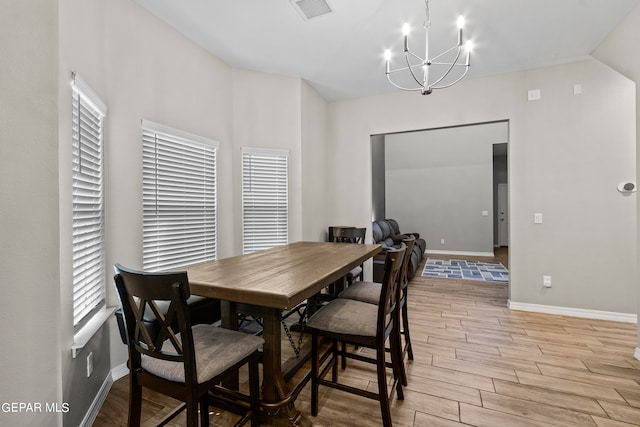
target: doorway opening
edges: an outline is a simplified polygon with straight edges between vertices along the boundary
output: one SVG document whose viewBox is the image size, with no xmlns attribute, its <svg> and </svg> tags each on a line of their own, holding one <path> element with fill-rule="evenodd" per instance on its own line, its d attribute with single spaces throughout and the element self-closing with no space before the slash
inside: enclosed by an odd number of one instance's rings
<svg viewBox="0 0 640 427">
<path fill-rule="evenodd" d="M 491 257 L 497 252 L 508 257 L 509 234 L 508 159 L 509 121 L 497 121 L 421 130 L 371 135 L 372 161 L 372 219 L 394 218 L 405 228 L 417 232 L 427 240 L 427 254 Z"/>
<path fill-rule="evenodd" d="M 494 200 L 494 247 L 508 247 L 509 243 L 509 206 L 508 202 L 509 198 L 508 185 L 508 143 L 493 144 L 493 178 Z"/>
</svg>

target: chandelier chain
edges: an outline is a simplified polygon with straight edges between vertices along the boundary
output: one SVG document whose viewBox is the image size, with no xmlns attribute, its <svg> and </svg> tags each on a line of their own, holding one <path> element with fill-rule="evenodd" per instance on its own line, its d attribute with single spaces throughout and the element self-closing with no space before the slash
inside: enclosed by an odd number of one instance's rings
<svg viewBox="0 0 640 427">
<path fill-rule="evenodd" d="M 429 0 L 425 0 L 425 16 L 426 16 L 424 24 L 424 28 L 426 29 L 431 27 L 430 15 L 429 4 Z"/>
</svg>

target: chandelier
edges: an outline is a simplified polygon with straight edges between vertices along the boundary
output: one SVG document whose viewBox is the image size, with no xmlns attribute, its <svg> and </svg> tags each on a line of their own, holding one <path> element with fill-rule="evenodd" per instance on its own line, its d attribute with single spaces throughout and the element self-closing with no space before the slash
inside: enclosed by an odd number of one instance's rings
<svg viewBox="0 0 640 427">
<path fill-rule="evenodd" d="M 425 35 L 425 49 L 424 58 L 412 52 L 409 48 L 409 34 L 410 28 L 408 22 L 403 25 L 405 67 L 390 69 L 391 53 L 390 49 L 385 51 L 386 75 L 390 83 L 399 89 L 406 91 L 419 91 L 424 95 L 431 94 L 433 90 L 451 87 L 463 79 L 469 70 L 472 45 L 470 39 L 463 43 L 463 29 L 465 21 L 463 16 L 459 16 L 457 23 L 458 29 L 457 44 L 445 51 L 433 57 L 429 58 L 429 31 L 431 27 L 429 8 L 429 0 L 425 0 L 425 10 L 426 18 L 424 23 Z M 403 86 L 393 81 L 392 76 L 396 73 L 405 73 L 412 82 L 410 87 Z M 461 57 L 464 43 L 466 52 L 464 63 Z M 435 76 L 436 68 L 432 69 L 435 65 L 440 72 Z"/>
</svg>

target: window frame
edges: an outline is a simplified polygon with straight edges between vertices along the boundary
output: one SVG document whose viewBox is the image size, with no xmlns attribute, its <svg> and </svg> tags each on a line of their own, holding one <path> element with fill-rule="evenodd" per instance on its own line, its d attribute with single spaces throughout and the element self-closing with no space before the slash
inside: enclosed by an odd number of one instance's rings
<svg viewBox="0 0 640 427">
<path fill-rule="evenodd" d="M 151 271 L 165 270 L 205 261 L 217 259 L 217 160 L 218 142 L 147 120 L 142 120 L 143 174 L 143 269 Z M 200 182 L 208 193 L 202 194 L 203 204 L 198 211 L 195 186 L 195 182 Z M 184 180 L 182 190 L 182 206 L 178 200 L 180 189 L 178 179 L 179 173 Z M 195 166 L 198 161 L 202 161 L 203 175 L 196 179 L 197 173 Z M 204 239 L 198 241 L 187 237 L 188 232 Z M 188 224 L 189 217 L 203 221 Z M 211 221 L 206 223 L 207 214 L 212 214 Z M 202 159 L 198 158 L 198 150 L 202 150 Z M 188 248 L 190 244 L 194 244 L 190 255 Z M 200 219 L 195 217 L 201 215 Z"/>
<path fill-rule="evenodd" d="M 289 151 L 285 150 L 245 147 L 241 147 L 242 201 L 242 250 L 244 255 L 259 250 L 287 244 L 289 235 L 289 198 L 288 191 L 289 179 L 288 175 Z M 246 190 L 250 188 L 256 189 L 250 197 Z M 276 204 L 272 207 L 268 206 L 268 202 Z M 269 173 L 276 173 L 270 177 Z M 254 186 L 253 182 L 260 184 Z M 252 166 L 251 170 L 245 169 Z"/>
<path fill-rule="evenodd" d="M 83 335 L 96 318 L 103 318 L 101 314 L 106 306 L 105 255 L 106 251 L 105 226 L 105 175 L 104 160 L 106 116 L 107 107 L 89 86 L 74 71 L 71 82 L 72 102 L 72 154 L 72 189 L 72 312 L 74 337 Z"/>
</svg>

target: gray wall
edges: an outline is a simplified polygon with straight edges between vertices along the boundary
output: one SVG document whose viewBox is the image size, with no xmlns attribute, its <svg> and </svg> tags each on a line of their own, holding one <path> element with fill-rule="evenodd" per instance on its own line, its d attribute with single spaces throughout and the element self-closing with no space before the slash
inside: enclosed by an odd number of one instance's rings
<svg viewBox="0 0 640 427">
<path fill-rule="evenodd" d="M 26 2 L 4 2 L 0 20 L 0 28 L 3 34 L 0 44 L 0 173 L 0 264 L 0 280 L 4 293 L 0 303 L 0 323 L 2 327 L 2 351 L 0 357 L 0 402 L 40 403 L 44 411 L 32 413 L 0 413 L 0 426 L 56 426 L 62 424 L 62 414 L 44 412 L 45 403 L 62 403 L 62 389 L 60 379 L 60 311 L 58 175 L 58 36 L 57 1 L 35 0 Z"/>
<path fill-rule="evenodd" d="M 0 279 L 12 295 L 2 299 L 0 322 L 11 327 L 3 329 L 0 399 L 4 402 L 58 402 L 73 399 L 67 423 L 81 418 L 84 406 L 95 397 L 96 379 L 82 377 L 82 364 L 71 359 L 70 261 L 69 244 L 70 133 L 70 70 L 78 71 L 108 105 L 107 185 L 108 265 L 117 260 L 135 267 L 141 264 L 140 118 L 146 118 L 220 141 L 219 229 L 221 257 L 237 253 L 235 241 L 237 195 L 234 191 L 234 127 L 260 138 L 266 127 L 253 121 L 250 107 L 265 104 L 249 97 L 233 115 L 233 69 L 201 49 L 128 0 L 66 0 L 52 1 L 7 2 L 0 17 L 4 43 L 0 43 L 1 78 L 0 117 L 0 224 L 2 236 Z M 293 239 L 321 234 L 325 229 L 318 221 L 305 228 L 302 213 L 324 202 L 326 223 L 369 223 L 371 219 L 371 191 L 370 135 L 498 120 L 511 120 L 509 165 L 511 176 L 512 247 L 511 251 L 512 297 L 515 301 L 637 314 L 636 196 L 622 198 L 614 186 L 636 174 L 636 86 L 599 62 L 591 60 L 557 67 L 467 81 L 429 97 L 400 93 L 334 103 L 326 109 L 326 149 L 314 144 L 312 151 L 295 133 L 309 136 L 314 128 L 285 121 L 265 126 L 276 134 L 289 136 L 288 147 L 306 146 L 307 151 L 294 149 L 298 166 L 319 153 L 316 170 L 331 171 L 319 177 L 327 185 L 312 186 L 309 194 L 295 196 Z M 601 52 L 603 59 L 637 81 L 640 74 L 639 56 L 628 55 L 627 41 L 639 39 L 640 13 L 637 8 Z M 326 108 L 322 100 L 304 98 L 299 79 L 283 79 L 257 73 L 248 76 L 257 87 L 276 83 L 285 90 L 269 106 L 275 110 L 298 98 L 298 109 Z M 109 322 L 87 347 L 100 355 L 94 374 L 103 377 L 107 358 L 113 368 L 126 360 L 125 348 L 118 340 L 114 322 Z M 1 414 L 0 425 L 61 426 L 62 414 Z M 598 261 L 614 266 L 608 276 L 588 269 Z M 548 291 L 541 290 L 541 274 L 553 274 L 555 287 Z M 541 88 L 542 101 L 526 103 L 526 90 Z M 293 191 L 302 192 L 304 171 L 290 177 Z M 532 225 L 532 213 L 540 211 L 545 214 L 544 226 Z M 583 95 L 573 96 L 570 90 L 575 82 L 583 83 Z M 108 303 L 116 304 L 114 290 L 108 288 Z"/>
<path fill-rule="evenodd" d="M 328 172 L 326 160 L 327 156 L 326 134 L 327 128 L 327 112 L 326 103 L 322 97 L 306 83 L 302 81 L 302 111 L 301 115 L 302 125 L 302 167 L 302 178 L 301 182 L 302 194 L 302 239 L 309 241 L 325 241 L 327 237 L 327 225 L 329 221 L 327 217 L 327 205 L 323 197 L 318 197 L 318 195 L 326 194 L 326 181 L 316 178 Z"/>
<path fill-rule="evenodd" d="M 637 158 L 636 167 L 636 180 L 640 173 L 640 55 L 633 54 L 629 54 L 630 50 L 633 50 L 634 42 L 640 39 L 640 6 L 637 6 L 607 38 L 594 53 L 595 57 L 607 64 L 636 83 L 635 87 L 636 99 L 636 154 Z M 636 281 L 635 291 L 636 299 L 640 308 L 640 284 Z M 640 358 L 640 325 L 639 323 L 638 334 L 638 345 L 636 351 L 636 358 Z M 640 232 L 640 216 L 637 216 L 638 229 Z M 639 204 L 640 200 L 636 198 Z"/>
<path fill-rule="evenodd" d="M 493 170 L 493 181 L 494 217 L 493 221 L 494 227 L 494 246 L 498 246 L 498 229 L 500 217 L 498 210 L 498 184 L 508 184 L 508 155 L 506 154 L 508 149 L 508 143 L 503 144 L 494 145 Z M 500 147 L 498 153 L 500 154 L 496 154 L 496 148 Z"/>
<path fill-rule="evenodd" d="M 60 146 L 59 153 L 60 175 L 59 179 L 60 221 L 60 282 L 58 291 L 60 303 L 61 324 L 59 330 L 61 351 L 62 389 L 64 402 L 69 404 L 69 412 L 63 414 L 64 425 L 71 426 L 79 425 L 86 415 L 105 380 L 110 373 L 111 365 L 110 354 L 104 350 L 110 347 L 110 329 L 106 323 L 102 326 L 84 348 L 73 358 L 70 349 L 73 342 L 73 332 L 71 328 L 72 299 L 71 252 L 71 210 L 72 204 L 70 191 L 71 185 L 71 176 L 69 166 L 71 162 L 71 92 L 69 84 L 71 71 L 77 71 L 81 76 L 110 108 L 106 85 L 106 75 L 108 67 L 108 58 L 105 52 L 105 8 L 103 4 L 96 4 L 92 1 L 74 1 L 58 1 L 58 13 L 59 25 L 58 45 L 60 50 L 58 79 L 59 109 L 58 113 Z M 109 153 L 111 144 L 109 138 L 109 124 L 115 111 L 108 109 L 106 120 L 105 155 Z M 87 355 L 93 353 L 93 373 L 87 378 Z M 107 292 L 111 284 L 110 277 L 113 270 L 106 268 Z M 109 161 L 105 161 L 105 167 L 109 167 Z M 110 174 L 106 171 L 105 176 L 107 180 Z M 107 197 L 109 188 L 106 183 Z"/>
<path fill-rule="evenodd" d="M 403 231 L 417 231 L 427 240 L 427 252 L 458 252 L 481 255 L 493 255 L 493 144 L 508 142 L 508 123 L 500 122 L 393 134 L 387 135 L 385 147 L 386 197 L 386 215 L 398 221 Z"/>
<path fill-rule="evenodd" d="M 636 104 L 634 83 L 597 60 L 588 60 L 564 65 L 465 81 L 453 87 L 425 97 L 411 93 L 395 92 L 384 95 L 332 103 L 329 107 L 329 160 L 337 172 L 329 177 L 333 211 L 345 223 L 365 223 L 371 216 L 370 204 L 350 204 L 352 193 L 371 193 L 371 164 L 349 164 L 338 155 L 344 150 L 371 150 L 370 135 L 506 120 L 509 125 L 510 245 L 511 300 L 516 303 L 637 314 L 636 195 L 624 197 L 616 189 L 618 183 L 636 177 Z M 540 88 L 542 96 L 539 101 L 527 102 L 527 91 Z M 542 284 L 542 275 L 552 275 L 553 287 L 545 290 Z M 534 224 L 533 216 L 537 211 L 544 214 L 544 224 Z M 573 95 L 573 86 L 582 83 L 582 95 Z M 612 266 L 606 272 L 592 267 L 601 264 Z"/>
<path fill-rule="evenodd" d="M 386 218 L 386 202 L 385 165 L 385 135 L 371 135 L 371 152 L 372 174 L 372 221 Z"/>
<path fill-rule="evenodd" d="M 326 159 L 326 102 L 301 79 L 233 69 L 192 42 L 130 0 L 65 0 L 53 1 L 8 2 L 0 19 L 4 43 L 0 43 L 2 69 L 0 106 L 1 134 L 0 222 L 3 242 L 1 279 L 12 291 L 11 298 L 4 298 L 0 318 L 9 327 L 3 334 L 1 402 L 68 403 L 68 414 L 0 414 L 0 425 L 76 425 L 83 419 L 113 368 L 126 362 L 126 347 L 121 343 L 113 316 L 95 335 L 75 359 L 70 353 L 73 342 L 71 272 L 71 72 L 76 70 L 107 105 L 105 151 L 107 267 L 105 273 L 108 306 L 118 305 L 112 282 L 113 272 L 110 266 L 117 262 L 139 269 L 142 256 L 142 214 L 141 119 L 151 120 L 218 141 L 218 226 L 219 258 L 238 254 L 240 193 L 235 187 L 239 148 L 246 145 L 290 150 L 290 240 L 319 238 L 326 229 L 326 184 L 321 178 L 328 170 Z M 86 357 L 90 351 L 95 355 L 93 375 L 86 377 Z M 303 211 L 319 213 L 303 225 Z M 303 177 L 309 192 L 302 197 Z M 302 171 L 302 162 L 312 166 Z"/>
</svg>

